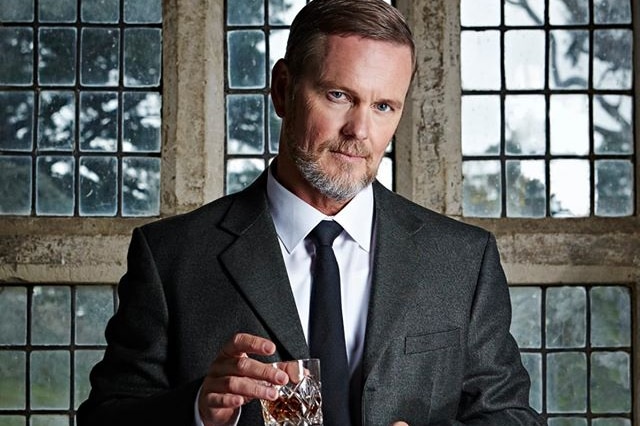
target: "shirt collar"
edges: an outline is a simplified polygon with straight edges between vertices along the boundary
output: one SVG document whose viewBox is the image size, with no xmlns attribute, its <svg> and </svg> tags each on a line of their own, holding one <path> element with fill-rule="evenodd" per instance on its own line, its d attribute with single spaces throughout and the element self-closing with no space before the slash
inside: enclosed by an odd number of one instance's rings
<svg viewBox="0 0 640 426">
<path fill-rule="evenodd" d="M 313 228 L 321 221 L 327 219 L 332 219 L 339 223 L 353 240 L 366 252 L 370 251 L 374 203 L 372 186 L 370 184 L 362 190 L 337 214 L 331 217 L 327 216 L 302 200 L 288 190 L 277 181 L 269 168 L 267 183 L 267 197 L 277 233 L 288 253 L 292 252 L 304 239 Z"/>
</svg>

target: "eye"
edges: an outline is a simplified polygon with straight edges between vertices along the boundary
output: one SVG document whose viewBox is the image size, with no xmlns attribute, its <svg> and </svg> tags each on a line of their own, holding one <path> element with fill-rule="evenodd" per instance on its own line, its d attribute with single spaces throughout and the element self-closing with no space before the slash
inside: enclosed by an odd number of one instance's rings
<svg viewBox="0 0 640 426">
<path fill-rule="evenodd" d="M 381 112 L 389 112 L 393 110 L 393 109 L 389 104 L 385 103 L 381 103 L 376 105 L 376 109 Z"/>
<path fill-rule="evenodd" d="M 329 97 L 334 100 L 344 100 L 346 99 L 346 95 L 344 92 L 338 91 L 330 91 L 328 94 Z"/>
</svg>

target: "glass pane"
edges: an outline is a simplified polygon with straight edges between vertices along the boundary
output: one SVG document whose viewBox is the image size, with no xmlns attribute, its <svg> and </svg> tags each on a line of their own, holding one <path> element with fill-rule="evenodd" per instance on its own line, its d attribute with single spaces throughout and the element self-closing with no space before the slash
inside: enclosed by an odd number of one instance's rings
<svg viewBox="0 0 640 426">
<path fill-rule="evenodd" d="M 89 86 L 117 86 L 119 79 L 119 29 L 83 28 L 81 35 L 81 84 Z"/>
<path fill-rule="evenodd" d="M 74 392 L 75 397 L 74 408 L 79 407 L 80 403 L 84 401 L 89 396 L 90 388 L 89 375 L 91 370 L 96 363 L 102 359 L 104 351 L 98 350 L 75 350 L 75 372 L 74 383 L 75 387 Z"/>
<path fill-rule="evenodd" d="M 545 2 L 544 0 L 531 0 L 527 1 L 504 1 L 505 11 L 505 24 L 511 26 L 533 26 L 531 25 L 541 26 L 544 22 L 544 16 L 545 10 L 544 6 Z"/>
<path fill-rule="evenodd" d="M 582 353 L 569 352 L 567 353 L 551 353 L 547 355 L 547 411 L 551 413 L 586 412 L 587 394 L 586 354 Z"/>
<path fill-rule="evenodd" d="M 124 0 L 124 18 L 126 23 L 162 23 L 162 0 Z"/>
<path fill-rule="evenodd" d="M 36 286 L 33 290 L 32 311 L 33 317 L 31 343 L 38 345 L 62 345 L 70 343 L 70 328 L 71 322 L 70 318 L 71 300 L 70 291 L 69 287 L 51 286 Z"/>
<path fill-rule="evenodd" d="M 265 86 L 265 37 L 264 32 L 257 30 L 231 31 L 227 33 L 228 39 L 228 75 L 230 88 L 261 88 Z"/>
<path fill-rule="evenodd" d="M 500 0 L 461 0 L 460 6 L 461 22 L 461 26 L 499 26 L 501 21 L 500 10 Z"/>
<path fill-rule="evenodd" d="M 592 425 L 595 426 L 632 426 L 631 420 L 623 418 L 601 418 L 599 419 L 597 418 L 592 420 Z"/>
<path fill-rule="evenodd" d="M 74 147 L 75 141 L 75 94 L 71 91 L 42 91 L 40 94 L 40 101 L 38 119 L 38 148 L 41 150 L 71 151 Z"/>
<path fill-rule="evenodd" d="M 69 359 L 70 355 L 68 351 L 39 351 L 31 353 L 31 408 L 38 409 L 70 409 L 70 366 Z"/>
<path fill-rule="evenodd" d="M 84 22 L 105 23 L 117 23 L 119 20 L 119 0 L 82 0 L 81 5 L 81 17 Z"/>
<path fill-rule="evenodd" d="M 588 24 L 589 20 L 589 4 L 588 0 L 576 0 L 572 1 L 560 0 L 549 0 L 549 17 L 551 25 L 571 25 Z"/>
<path fill-rule="evenodd" d="M 122 184 L 122 212 L 123 216 L 153 216 L 159 214 L 160 187 L 160 158 L 144 158 L 130 157 L 123 159 Z"/>
<path fill-rule="evenodd" d="M 550 163 L 550 188 L 551 192 L 550 199 L 551 216 L 555 217 L 581 217 L 588 216 L 590 212 L 590 170 L 588 161 L 584 160 L 552 160 Z"/>
<path fill-rule="evenodd" d="M 37 157 L 37 171 L 36 182 L 37 186 L 36 197 L 36 213 L 39 215 L 56 215 L 69 216 L 73 215 L 74 205 L 75 160 L 73 157 L 61 156 Z"/>
<path fill-rule="evenodd" d="M 14 0 L 0 0 L 0 22 L 29 22 L 34 20 L 34 0 L 22 0 L 18 1 Z"/>
<path fill-rule="evenodd" d="M 543 89 L 545 82 L 545 35 L 544 31 L 530 30 L 518 30 L 514 31 L 507 31 L 505 34 L 504 46 L 506 88 L 514 90 L 525 89 Z M 478 65 L 476 63 L 476 73 Z"/>
<path fill-rule="evenodd" d="M 530 217 L 534 218 L 545 217 L 546 209 L 545 160 L 533 160 L 519 161 L 507 160 L 506 165 L 507 205 L 507 217 Z"/>
<path fill-rule="evenodd" d="M 546 119 L 545 98 L 541 95 L 507 95 L 505 101 L 505 149 L 508 154 L 514 155 L 523 154 L 523 155 L 544 154 L 546 141 L 545 128 Z M 495 115 L 499 115 L 499 111 L 495 111 Z"/>
<path fill-rule="evenodd" d="M 75 340 L 76 344 L 99 345 L 107 344 L 104 337 L 104 330 L 107 322 L 114 312 L 114 294 L 111 286 L 82 286 L 77 288 L 76 299 L 76 336 Z"/>
<path fill-rule="evenodd" d="M 555 418 L 549 418 L 548 422 L 548 426 L 587 426 L 587 421 L 585 418 L 575 417 L 559 417 Z"/>
<path fill-rule="evenodd" d="M 585 155 L 589 153 L 589 100 L 587 95 L 552 95 L 550 102 L 550 127 L 551 153 L 555 155 Z"/>
<path fill-rule="evenodd" d="M 76 10 L 77 0 L 38 0 L 39 8 L 39 22 L 75 22 L 77 14 Z"/>
<path fill-rule="evenodd" d="M 261 174 L 265 167 L 263 159 L 232 159 L 227 161 L 227 174 L 226 178 L 227 194 L 231 194 L 240 191 L 250 184 Z"/>
<path fill-rule="evenodd" d="M 80 150 L 88 151 L 116 152 L 117 148 L 118 128 L 118 97 L 116 92 L 102 92 L 84 91 L 80 93 Z"/>
<path fill-rule="evenodd" d="M 259 25 L 264 24 L 264 0 L 234 0 L 232 8 L 229 4 L 227 7 L 227 24 L 232 25 Z"/>
<path fill-rule="evenodd" d="M 32 415 L 30 421 L 30 426 L 69 426 L 69 415 Z"/>
<path fill-rule="evenodd" d="M 595 162 L 595 183 L 596 187 L 595 202 L 596 215 L 612 217 L 632 216 L 634 207 L 634 172 L 632 162 L 627 160 L 600 160 Z"/>
<path fill-rule="evenodd" d="M 7 215 L 29 215 L 31 212 L 31 201 L 32 193 L 31 186 L 32 166 L 31 157 L 25 156 L 0 156 L 0 214 Z"/>
<path fill-rule="evenodd" d="M 26 408 L 26 366 L 25 353 L 22 351 L 0 351 L 0 389 L 0 409 L 22 409 Z M 0 416 L 0 423 L 4 424 L 4 418 Z"/>
<path fill-rule="evenodd" d="M 596 30 L 594 33 L 594 57 L 593 62 L 594 84 L 594 88 L 599 89 L 631 89 L 632 85 L 633 70 L 632 65 L 632 41 L 633 35 L 631 30 Z"/>
<path fill-rule="evenodd" d="M 26 342 L 26 329 L 27 325 L 26 318 L 27 296 L 25 287 L 0 287 L 0 345 L 24 345 Z M 1 373 L 0 377 L 4 377 Z"/>
<path fill-rule="evenodd" d="M 33 30 L 29 28 L 7 27 L 0 27 L 0 52 L 2 52 L 3 59 L 0 63 L 0 85 L 30 85 L 33 81 Z"/>
<path fill-rule="evenodd" d="M 541 348 L 541 289 L 538 287 L 519 287 L 513 286 L 509 288 L 512 307 L 512 320 L 510 332 L 516 340 L 520 348 Z"/>
<path fill-rule="evenodd" d="M 550 32 L 550 39 L 551 47 L 549 50 L 549 84 L 552 89 L 584 89 L 588 88 L 589 70 L 589 31 L 567 30 L 556 30 Z"/>
<path fill-rule="evenodd" d="M 501 85 L 500 35 L 499 31 L 462 31 L 461 36 L 461 48 L 460 52 L 461 70 L 461 80 L 462 88 L 466 90 L 499 90 Z M 482 72 L 477 71 L 482 68 Z"/>
<path fill-rule="evenodd" d="M 34 96 L 33 92 L 22 91 L 0 92 L 0 150 L 7 151 L 31 151 L 33 144 L 33 130 L 34 120 L 33 113 Z"/>
<path fill-rule="evenodd" d="M 486 217 L 500 217 L 501 213 L 501 192 L 500 161 L 465 161 L 462 166 L 463 178 L 463 216 Z"/>
<path fill-rule="evenodd" d="M 594 347 L 610 347 L 631 346 L 631 310 L 630 293 L 628 288 L 615 286 L 617 287 L 596 287 L 592 288 L 590 293 L 591 301 L 591 345 Z"/>
<path fill-rule="evenodd" d="M 594 0 L 595 8 L 595 22 L 601 24 L 608 24 L 621 23 L 619 24 L 631 23 L 631 9 L 629 0 Z"/>
<path fill-rule="evenodd" d="M 161 142 L 161 113 L 162 101 L 160 93 L 154 92 L 125 92 L 123 99 L 123 115 L 122 119 L 123 135 L 122 145 L 123 152 L 160 152 Z"/>
<path fill-rule="evenodd" d="M 500 111 L 500 100 L 499 96 L 462 96 L 461 111 L 462 155 L 491 155 L 498 154 L 500 149 L 501 116 Z"/>
<path fill-rule="evenodd" d="M 79 214 L 82 216 L 115 216 L 117 212 L 117 173 L 118 165 L 116 157 L 80 157 L 79 177 L 80 181 L 79 208 Z"/>
<path fill-rule="evenodd" d="M 388 157 L 383 157 L 380 163 L 376 177 L 379 182 L 383 185 L 390 190 L 393 190 L 393 164 L 392 160 Z"/>
<path fill-rule="evenodd" d="M 622 413 L 631 411 L 631 387 L 630 374 L 631 370 L 629 354 L 622 352 L 594 352 L 591 356 L 591 407 L 593 412 L 598 413 Z"/>
<path fill-rule="evenodd" d="M 279 150 L 279 140 L 281 128 L 281 120 L 276 113 L 273 104 L 269 99 L 268 103 L 269 107 L 269 129 L 268 127 L 269 135 L 269 152 L 272 153 L 277 154 Z"/>
<path fill-rule="evenodd" d="M 279 25 L 290 25 L 292 22 L 294 17 L 307 2 L 306 0 L 290 0 L 286 1 L 278 0 L 269 0 L 269 23 Z"/>
<path fill-rule="evenodd" d="M 161 30 L 150 28 L 136 28 L 134 29 L 125 29 L 124 40 L 124 82 L 126 87 L 147 87 L 158 86 L 160 82 L 161 70 L 161 53 L 162 49 Z"/>
<path fill-rule="evenodd" d="M 593 104 L 594 136 L 595 152 L 598 154 L 630 154 L 634 152 L 633 143 L 633 98 L 630 96 L 618 95 L 610 95 L 606 96 L 595 96 Z"/>
<path fill-rule="evenodd" d="M 69 28 L 39 28 L 39 49 L 38 72 L 38 80 L 41 85 L 71 85 L 75 84 L 76 67 L 75 61 L 76 53 L 76 30 Z"/>
<path fill-rule="evenodd" d="M 27 425 L 26 417 L 22 416 L 6 415 L 0 414 L 0 422 L 1 420 L 3 426 L 23 426 Z"/>
<path fill-rule="evenodd" d="M 264 98 L 260 95 L 229 95 L 227 98 L 227 154 L 259 154 L 264 152 Z"/>
<path fill-rule="evenodd" d="M 289 30 L 272 30 L 269 34 L 269 78 L 270 76 L 272 67 L 273 67 L 279 58 L 284 58 L 286 50 L 286 45 L 289 34 Z"/>
<path fill-rule="evenodd" d="M 582 287 L 560 287 L 556 288 L 548 288 L 546 298 L 546 344 L 548 348 L 556 348 L 585 347 L 586 341 L 586 290 Z"/>
<path fill-rule="evenodd" d="M 534 353 L 522 353 L 521 356 L 523 364 L 529 374 L 531 381 L 531 385 L 529 397 L 529 402 L 532 408 L 540 412 L 542 411 L 542 367 L 541 369 L 542 358 L 540 354 Z"/>
</svg>

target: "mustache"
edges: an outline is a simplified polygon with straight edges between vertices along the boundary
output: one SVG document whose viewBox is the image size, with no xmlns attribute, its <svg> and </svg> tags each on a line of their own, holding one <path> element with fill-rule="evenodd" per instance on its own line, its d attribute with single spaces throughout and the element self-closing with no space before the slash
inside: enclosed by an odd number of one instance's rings
<svg viewBox="0 0 640 426">
<path fill-rule="evenodd" d="M 371 155 L 371 150 L 365 145 L 353 139 L 335 139 L 326 142 L 323 148 L 329 151 L 335 151 L 346 154 L 351 156 L 368 157 Z"/>
</svg>

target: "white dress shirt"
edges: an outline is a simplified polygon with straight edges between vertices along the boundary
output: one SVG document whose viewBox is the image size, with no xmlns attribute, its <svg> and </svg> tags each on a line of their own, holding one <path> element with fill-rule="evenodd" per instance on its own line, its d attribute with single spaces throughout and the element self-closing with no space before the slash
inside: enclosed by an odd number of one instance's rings
<svg viewBox="0 0 640 426">
<path fill-rule="evenodd" d="M 321 220 L 333 220 L 340 224 L 344 230 L 334 241 L 333 248 L 339 266 L 340 276 L 343 321 L 347 356 L 351 373 L 357 368 L 362 359 L 368 305 L 370 293 L 373 256 L 373 218 L 374 206 L 373 191 L 371 184 L 357 194 L 337 215 L 328 217 L 290 192 L 275 179 L 270 169 L 268 175 L 267 194 L 270 211 L 273 219 L 288 276 L 302 327 L 308 343 L 308 333 L 312 272 L 312 260 L 315 253 L 315 246 L 307 236 Z M 195 425 L 203 426 L 198 409 L 199 391 L 195 404 Z M 238 424 L 239 412 L 233 424 Z"/>
</svg>

